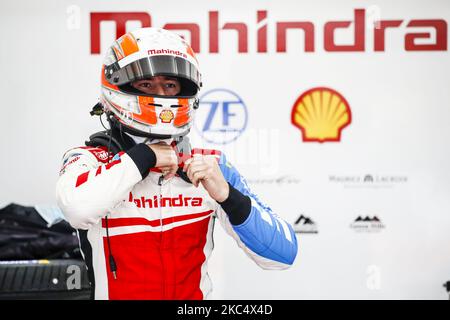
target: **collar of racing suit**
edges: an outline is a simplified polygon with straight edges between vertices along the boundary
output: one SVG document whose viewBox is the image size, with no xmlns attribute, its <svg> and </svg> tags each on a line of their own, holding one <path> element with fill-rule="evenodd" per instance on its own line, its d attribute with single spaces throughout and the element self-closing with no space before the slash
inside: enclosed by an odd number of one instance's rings
<svg viewBox="0 0 450 320">
<path fill-rule="evenodd" d="M 90 136 L 88 141 L 84 142 L 88 146 L 98 147 L 101 146 L 106 147 L 111 154 L 114 155 L 121 151 L 125 151 L 126 152 L 132 148 L 138 143 L 146 142 L 148 138 L 135 136 L 122 131 L 117 128 L 113 127 L 109 130 L 98 132 Z M 177 156 L 183 158 L 186 154 L 189 158 L 191 154 L 191 145 L 187 136 L 184 136 L 176 141 L 172 138 L 168 139 L 152 139 L 149 143 L 156 143 L 163 141 L 171 145 L 175 149 Z M 186 182 L 191 184 L 191 182 L 186 173 L 182 171 L 182 167 L 180 167 L 176 173 Z"/>
</svg>

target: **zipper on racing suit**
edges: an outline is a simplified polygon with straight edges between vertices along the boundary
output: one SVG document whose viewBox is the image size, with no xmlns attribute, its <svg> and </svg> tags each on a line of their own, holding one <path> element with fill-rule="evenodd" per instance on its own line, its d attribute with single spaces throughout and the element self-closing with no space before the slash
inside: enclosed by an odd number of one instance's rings
<svg viewBox="0 0 450 320">
<path fill-rule="evenodd" d="M 166 278 L 165 269 L 163 255 L 162 251 L 163 249 L 163 225 L 162 210 L 161 203 L 159 204 L 160 220 L 161 229 L 160 231 L 159 252 L 160 259 L 162 272 L 162 299 L 164 299 L 166 295 L 165 290 L 165 276 Z M 158 178 L 159 194 L 160 200 L 162 196 L 162 186 L 164 179 L 164 174 L 163 174 Z"/>
</svg>

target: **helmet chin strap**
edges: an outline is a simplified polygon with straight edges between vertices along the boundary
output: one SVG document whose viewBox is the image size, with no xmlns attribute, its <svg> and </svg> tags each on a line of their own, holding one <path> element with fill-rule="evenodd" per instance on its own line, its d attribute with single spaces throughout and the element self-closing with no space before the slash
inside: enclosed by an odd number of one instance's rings
<svg viewBox="0 0 450 320">
<path fill-rule="evenodd" d="M 143 137 L 133 135 L 130 133 L 124 133 L 130 136 L 136 143 L 147 143 L 152 144 L 162 142 L 164 142 L 169 145 L 175 140 L 176 141 L 174 138 L 160 139 L 157 138 Z"/>
<path fill-rule="evenodd" d="M 153 138 L 146 138 L 132 135 L 128 133 L 125 133 L 133 139 L 137 143 L 147 143 L 151 144 L 158 143 L 162 141 L 171 146 L 175 142 L 174 148 L 178 157 L 181 152 L 184 156 L 188 155 L 188 158 L 191 154 L 191 145 L 188 136 L 181 136 L 174 138 L 163 139 Z M 178 168 L 177 173 L 182 179 L 188 183 L 192 183 L 191 182 L 186 173 L 182 171 L 182 168 Z M 184 161 L 183 159 L 179 159 L 179 161 Z M 157 182 L 161 184 L 161 181 Z"/>
</svg>

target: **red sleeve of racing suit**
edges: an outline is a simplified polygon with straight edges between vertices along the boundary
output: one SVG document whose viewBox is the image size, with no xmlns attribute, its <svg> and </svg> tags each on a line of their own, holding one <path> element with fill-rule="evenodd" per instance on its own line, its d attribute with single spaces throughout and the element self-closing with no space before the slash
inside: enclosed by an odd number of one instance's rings
<svg viewBox="0 0 450 320">
<path fill-rule="evenodd" d="M 156 163 L 156 157 L 153 151 L 144 144 L 138 144 L 125 153 L 121 152 L 109 161 L 108 154 L 104 148 L 81 147 L 69 150 L 63 157 L 63 166 L 60 172 L 60 176 L 57 182 L 56 191 L 57 203 L 68 221 L 74 228 L 83 229 L 88 229 L 108 213 L 109 209 L 115 206 L 125 198 L 134 185 L 142 180 Z"/>
</svg>

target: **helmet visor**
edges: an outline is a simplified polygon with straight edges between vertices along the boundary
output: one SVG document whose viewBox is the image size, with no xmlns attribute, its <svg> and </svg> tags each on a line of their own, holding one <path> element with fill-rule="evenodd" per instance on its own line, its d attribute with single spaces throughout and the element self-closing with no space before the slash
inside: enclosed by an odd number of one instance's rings
<svg viewBox="0 0 450 320">
<path fill-rule="evenodd" d="M 111 64 L 105 67 L 104 71 L 107 81 L 116 86 L 121 86 L 132 82 L 138 80 L 160 75 L 178 77 L 192 81 L 199 90 L 201 83 L 201 79 L 200 74 L 196 66 L 187 60 L 179 57 L 164 55 L 159 55 L 143 58 L 135 61 L 121 68 L 117 62 Z"/>
</svg>

